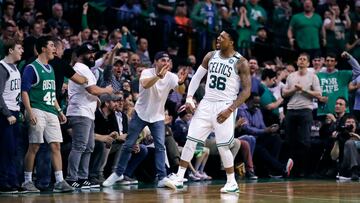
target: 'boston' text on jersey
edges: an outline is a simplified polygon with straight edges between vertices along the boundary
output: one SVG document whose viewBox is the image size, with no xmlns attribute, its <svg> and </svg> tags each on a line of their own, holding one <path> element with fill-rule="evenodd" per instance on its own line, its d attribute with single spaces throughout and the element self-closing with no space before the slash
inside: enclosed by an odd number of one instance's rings
<svg viewBox="0 0 360 203">
<path fill-rule="evenodd" d="M 43 83 L 43 90 L 46 90 L 50 89 L 55 90 L 55 81 L 53 80 L 44 80 Z"/>
</svg>

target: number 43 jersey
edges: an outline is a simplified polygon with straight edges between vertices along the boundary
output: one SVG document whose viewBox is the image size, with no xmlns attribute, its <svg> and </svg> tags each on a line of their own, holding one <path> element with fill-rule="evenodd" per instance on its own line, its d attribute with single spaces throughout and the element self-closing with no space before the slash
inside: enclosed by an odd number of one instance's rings
<svg viewBox="0 0 360 203">
<path fill-rule="evenodd" d="M 236 66 L 237 61 L 242 57 L 237 51 L 232 57 L 226 58 L 222 57 L 218 49 L 211 58 L 208 63 L 208 71 L 206 85 L 205 94 L 204 99 L 211 101 L 232 101 L 236 99 L 239 92 L 240 84 L 240 78 L 237 71 Z"/>
</svg>

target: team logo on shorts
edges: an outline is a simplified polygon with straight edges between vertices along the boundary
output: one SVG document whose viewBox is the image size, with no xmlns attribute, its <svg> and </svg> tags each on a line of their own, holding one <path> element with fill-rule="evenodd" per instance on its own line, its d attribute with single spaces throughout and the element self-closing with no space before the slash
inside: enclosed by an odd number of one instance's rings
<svg viewBox="0 0 360 203">
<path fill-rule="evenodd" d="M 232 60 L 231 58 L 229 61 L 230 64 L 233 64 L 234 62 L 233 58 Z"/>
</svg>

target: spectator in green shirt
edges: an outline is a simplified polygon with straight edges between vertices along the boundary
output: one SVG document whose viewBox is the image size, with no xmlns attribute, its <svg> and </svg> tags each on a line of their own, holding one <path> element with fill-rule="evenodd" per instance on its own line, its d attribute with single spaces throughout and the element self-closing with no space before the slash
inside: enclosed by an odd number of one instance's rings
<svg viewBox="0 0 360 203">
<path fill-rule="evenodd" d="M 345 50 L 349 52 L 355 59 L 359 61 L 360 59 L 360 22 L 356 22 L 353 26 L 354 28 L 350 34 L 349 40 L 347 41 Z"/>
<path fill-rule="evenodd" d="M 289 3 L 289 0 L 280 0 L 280 6 L 276 7 L 275 8 L 273 12 L 273 27 L 277 29 L 274 29 L 274 41 L 278 46 L 282 46 L 289 47 L 289 46 L 288 42 L 283 38 L 286 38 L 287 34 L 288 27 L 290 22 L 290 19 L 292 15 L 292 9 Z"/>
<path fill-rule="evenodd" d="M 238 12 L 238 16 L 237 17 L 232 19 L 232 24 L 239 36 L 237 44 L 240 50 L 240 53 L 246 56 L 250 56 L 251 33 L 251 25 L 249 20 L 247 16 L 247 11 L 244 5 L 242 5 L 239 10 Z"/>
<path fill-rule="evenodd" d="M 264 90 L 260 98 L 260 104 L 266 126 L 269 126 L 273 124 L 279 124 L 280 118 L 279 108 L 283 101 L 283 98 L 276 99 L 272 92 L 271 92 L 269 88 L 275 87 L 276 83 L 277 75 L 275 71 L 271 69 L 264 69 L 262 73 L 261 80 L 261 85 Z"/>
<path fill-rule="evenodd" d="M 340 9 L 338 5 L 334 4 L 329 7 L 330 14 L 330 18 L 326 18 L 324 21 L 324 26 L 326 33 L 326 52 L 329 53 L 334 53 L 338 55 L 339 54 L 344 50 L 346 42 L 346 31 L 350 30 L 351 23 L 350 16 L 349 18 L 349 13 L 350 7 L 348 6 L 344 9 L 343 14 L 344 12 L 344 19 L 340 19 Z"/>
<path fill-rule="evenodd" d="M 320 46 L 320 37 L 322 26 L 322 20 L 320 16 L 314 12 L 313 2 L 310 0 L 304 0 L 304 12 L 294 15 L 291 19 L 290 24 L 288 30 L 288 37 L 290 45 L 294 50 L 296 44 L 300 52 L 305 52 L 309 54 L 311 58 L 321 53 Z"/>
<path fill-rule="evenodd" d="M 264 8 L 258 4 L 259 0 L 249 0 L 247 4 L 246 3 L 248 17 L 252 26 L 251 28 L 252 30 L 252 34 L 255 35 L 256 35 L 257 29 L 260 27 L 264 26 L 267 20 L 267 14 Z"/>
<path fill-rule="evenodd" d="M 317 116 L 324 116 L 329 113 L 335 113 L 334 106 L 338 97 L 344 97 L 347 101 L 349 97 L 349 90 L 348 86 L 352 79 L 358 76 L 359 74 L 358 66 L 352 65 L 353 70 L 336 70 L 337 60 L 336 55 L 329 53 L 326 57 L 325 63 L 326 67 L 326 72 L 321 72 L 317 73 L 322 91 L 322 96 L 318 98 L 319 102 L 317 113 Z M 343 58 L 347 59 L 350 64 L 354 64 L 353 61 L 356 60 L 345 51 L 342 55 Z M 347 108 L 346 112 L 349 113 L 349 108 Z"/>
</svg>

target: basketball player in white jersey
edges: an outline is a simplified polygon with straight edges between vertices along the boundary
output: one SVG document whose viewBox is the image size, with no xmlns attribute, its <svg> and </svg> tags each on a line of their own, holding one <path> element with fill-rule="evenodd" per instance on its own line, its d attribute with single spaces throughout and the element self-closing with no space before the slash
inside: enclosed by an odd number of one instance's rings
<svg viewBox="0 0 360 203">
<path fill-rule="evenodd" d="M 219 50 L 210 52 L 205 56 L 201 64 L 190 82 L 186 102 L 186 106 L 189 111 L 193 112 L 195 106 L 192 98 L 199 85 L 202 78 L 207 74 L 207 79 L 204 99 L 200 103 L 194 115 L 190 124 L 186 143 L 182 152 L 180 164 L 177 174 L 172 174 L 169 178 L 170 180 L 166 186 L 175 189 L 179 189 L 183 187 L 183 178 L 187 167 L 193 156 L 197 143 L 204 143 L 210 133 L 215 132 L 217 147 L 227 175 L 227 182 L 220 192 L 239 192 L 237 183 L 235 179 L 233 164 L 233 157 L 229 146 L 234 142 L 234 129 L 236 110 L 250 95 L 251 83 L 251 78 L 247 60 L 234 50 L 238 37 L 236 31 L 229 29 L 224 29 L 217 38 L 217 42 Z M 241 84 L 242 90 L 238 96 L 239 90 Z"/>
</svg>

